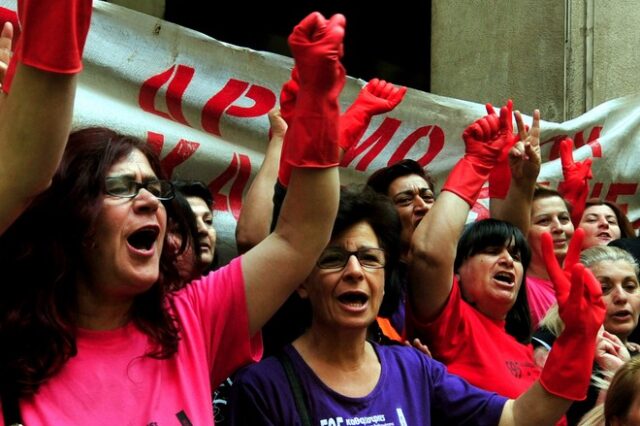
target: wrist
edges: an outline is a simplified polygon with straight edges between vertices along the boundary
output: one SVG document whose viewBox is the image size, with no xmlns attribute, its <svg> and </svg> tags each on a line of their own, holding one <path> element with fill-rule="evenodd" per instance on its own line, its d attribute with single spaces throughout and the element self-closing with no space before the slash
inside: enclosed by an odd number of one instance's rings
<svg viewBox="0 0 640 426">
<path fill-rule="evenodd" d="M 455 193 L 472 207 L 475 203 L 484 184 L 487 180 L 492 168 L 469 160 L 469 158 L 465 156 L 457 163 L 451 171 L 442 189 L 444 190 Z"/>
</svg>

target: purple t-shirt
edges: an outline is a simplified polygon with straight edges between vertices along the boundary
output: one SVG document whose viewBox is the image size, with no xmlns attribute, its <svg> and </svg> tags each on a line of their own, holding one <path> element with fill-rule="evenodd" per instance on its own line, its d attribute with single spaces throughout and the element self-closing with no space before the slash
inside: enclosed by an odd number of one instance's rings
<svg viewBox="0 0 640 426">
<path fill-rule="evenodd" d="M 444 424 L 469 425 L 497 425 L 507 398 L 474 387 L 459 377 L 448 373 L 445 366 L 412 348 L 403 346 L 382 346 L 373 344 L 381 363 L 381 374 L 378 383 L 369 395 L 359 398 L 346 397 L 330 389 L 317 377 L 290 344 L 284 349 L 292 359 L 295 372 L 300 381 L 307 403 L 312 425 L 325 426 L 344 426 L 355 425 L 378 426 L 394 426 Z M 232 425 L 301 425 L 299 417 L 286 375 L 279 361 L 274 357 L 270 357 L 240 371 L 233 386 L 230 404 Z"/>
</svg>

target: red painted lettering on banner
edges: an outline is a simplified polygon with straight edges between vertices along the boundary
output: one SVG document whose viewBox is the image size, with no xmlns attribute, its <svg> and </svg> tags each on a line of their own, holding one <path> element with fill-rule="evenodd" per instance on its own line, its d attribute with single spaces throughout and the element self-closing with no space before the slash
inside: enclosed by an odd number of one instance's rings
<svg viewBox="0 0 640 426">
<path fill-rule="evenodd" d="M 255 85 L 251 85 L 247 82 L 234 79 L 230 79 L 224 87 L 208 101 L 203 109 L 201 119 L 203 129 L 208 132 L 220 136 L 220 120 L 223 112 L 230 116 L 241 117 L 257 117 L 265 114 L 276 104 L 276 96 L 272 91 L 264 87 Z M 243 107 L 232 104 L 244 94 L 246 98 L 250 99 L 254 102 L 252 106 L 248 107 Z"/>
<path fill-rule="evenodd" d="M 168 177 L 171 177 L 175 168 L 176 167 L 184 162 L 196 152 L 200 145 L 199 143 L 190 141 L 184 139 L 180 139 L 176 146 L 161 160 L 161 164 Z M 147 142 L 159 156 L 160 156 L 164 143 L 164 135 L 153 132 L 147 132 Z"/>
<path fill-rule="evenodd" d="M 369 149 L 365 155 L 356 166 L 356 170 L 364 171 L 375 157 L 385 148 L 401 124 L 400 120 L 386 117 L 377 129 L 365 140 L 360 145 L 355 145 L 345 153 L 341 162 L 341 166 L 345 167 L 364 151 Z"/>
<path fill-rule="evenodd" d="M 160 157 L 161 153 L 164 143 L 164 135 L 149 131 L 147 133 L 147 144 L 151 146 L 151 147 L 158 157 Z"/>
<path fill-rule="evenodd" d="M 597 158 L 602 157 L 602 148 L 598 140 L 603 126 L 596 126 L 591 129 L 586 145 L 589 145 L 592 151 L 592 156 Z M 552 139 L 553 143 L 549 155 L 549 162 L 560 157 L 560 142 L 569 135 L 558 135 Z M 574 150 L 579 148 L 585 145 L 584 136 L 584 131 L 579 131 L 573 136 L 574 146 Z M 545 143 L 551 142 L 549 140 Z"/>
<path fill-rule="evenodd" d="M 235 219 L 238 219 L 242 203 L 242 195 L 247 184 L 251 173 L 251 163 L 249 157 L 242 154 L 234 153 L 230 165 L 220 175 L 210 182 L 208 187 L 214 198 L 214 209 L 221 211 L 231 211 Z M 222 188 L 233 180 L 228 195 L 222 194 Z"/>
<path fill-rule="evenodd" d="M 182 111 L 182 100 L 187 87 L 191 81 L 195 73 L 194 68 L 182 65 L 174 65 L 165 71 L 146 80 L 141 87 L 139 95 L 139 105 L 145 111 L 187 125 L 189 125 Z M 156 109 L 155 102 L 159 90 L 169 81 L 166 93 L 166 102 L 169 113 Z"/>
<path fill-rule="evenodd" d="M 602 182 L 596 182 L 593 186 L 593 188 L 591 194 L 591 198 L 600 198 L 601 194 L 602 194 L 603 184 Z"/>
<path fill-rule="evenodd" d="M 406 138 L 398 147 L 389 160 L 388 165 L 393 164 L 407 157 L 409 151 L 422 137 L 429 137 L 429 146 L 425 154 L 416 160 L 420 165 L 424 167 L 431 162 L 436 155 L 441 151 L 444 145 L 444 132 L 438 125 L 429 125 L 417 129 Z"/>
</svg>

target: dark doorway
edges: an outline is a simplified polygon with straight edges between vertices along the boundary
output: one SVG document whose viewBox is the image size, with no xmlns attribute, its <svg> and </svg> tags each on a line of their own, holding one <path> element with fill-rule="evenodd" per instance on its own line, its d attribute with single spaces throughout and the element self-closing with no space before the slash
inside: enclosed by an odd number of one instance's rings
<svg viewBox="0 0 640 426">
<path fill-rule="evenodd" d="M 221 41 L 258 50 L 263 50 L 290 56 L 286 40 L 294 25 L 311 11 L 318 10 L 327 17 L 336 12 L 343 13 L 347 19 L 347 31 L 345 39 L 345 55 L 343 62 L 349 75 L 367 80 L 377 77 L 398 84 L 425 91 L 430 90 L 430 46 L 431 0 L 415 2 L 401 0 L 378 6 L 371 3 L 329 0 L 325 1 L 302 0 L 294 2 L 259 2 L 251 3 L 239 1 L 215 2 L 167 0 L 165 16 L 166 20 L 197 30 Z"/>
</svg>

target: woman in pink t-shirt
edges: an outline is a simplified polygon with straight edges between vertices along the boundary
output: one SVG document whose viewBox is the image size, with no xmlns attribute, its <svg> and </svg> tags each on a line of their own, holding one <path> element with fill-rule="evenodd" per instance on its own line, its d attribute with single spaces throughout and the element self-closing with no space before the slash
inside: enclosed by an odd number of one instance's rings
<svg viewBox="0 0 640 426">
<path fill-rule="evenodd" d="M 555 255 L 561 264 L 567 252 L 568 246 L 574 231 L 569 206 L 565 199 L 555 190 L 542 186 L 536 186 L 533 195 L 531 210 L 531 219 L 527 239 L 532 251 L 531 262 L 526 272 L 526 287 L 531 316 L 531 322 L 533 330 L 537 329 L 539 322 L 556 300 L 555 293 L 547 271 L 542 253 L 541 237 L 546 231 L 552 235 Z"/>
<path fill-rule="evenodd" d="M 172 201 L 175 189 L 165 178 L 158 156 L 146 142 L 100 127 L 84 129 L 72 133 L 50 187 L 40 194 L 0 238 L 0 262 L 5 284 L 0 302 L 0 389 L 3 412 L 21 411 L 25 424 L 198 424 L 212 424 L 211 389 L 238 367 L 260 356 L 261 346 L 256 333 L 308 273 L 327 242 L 338 205 L 338 96 L 346 76 L 340 61 L 345 21 L 340 14 L 327 20 L 317 12 L 306 17 L 292 32 L 290 41 L 301 81 L 295 115 L 284 143 L 283 159 L 291 168 L 291 182 L 275 231 L 241 258 L 174 293 L 170 292 L 179 278 L 175 263 L 175 253 L 165 242 L 168 221 L 175 222 L 183 240 L 187 237 Z"/>
</svg>

